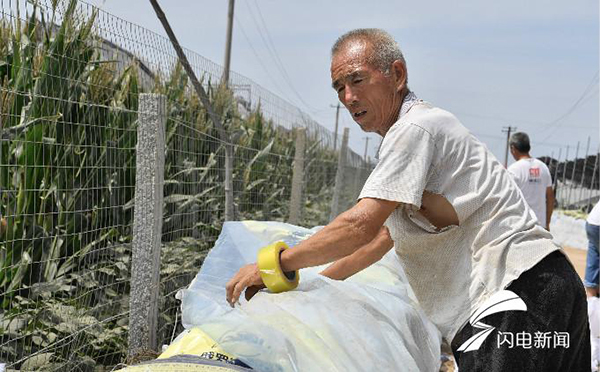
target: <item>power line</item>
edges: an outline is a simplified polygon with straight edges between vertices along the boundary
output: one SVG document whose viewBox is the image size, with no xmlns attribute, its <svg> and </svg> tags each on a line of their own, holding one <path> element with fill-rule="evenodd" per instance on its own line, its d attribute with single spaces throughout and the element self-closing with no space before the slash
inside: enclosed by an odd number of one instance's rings
<svg viewBox="0 0 600 372">
<path fill-rule="evenodd" d="M 592 79 L 584 91 L 574 104 L 562 115 L 558 118 L 547 124 L 552 125 L 557 123 L 572 113 L 584 99 L 588 93 L 590 93 L 593 88 L 598 84 L 598 79 L 600 70 L 597 71 Z"/>
<path fill-rule="evenodd" d="M 287 72 L 284 65 L 280 59 L 267 27 L 259 7 L 255 0 L 254 4 L 258 13 L 262 25 L 262 29 L 255 15 L 247 1 L 246 5 L 257 30 L 266 48 L 284 81 L 289 88 L 308 111 L 314 114 L 315 108 L 306 102 L 295 88 L 288 73 Z"/>
<path fill-rule="evenodd" d="M 580 96 L 567 111 L 556 119 L 551 122 L 547 124 L 547 131 L 550 127 L 554 127 L 548 133 L 548 134 L 542 141 L 546 140 L 552 136 L 560 126 L 561 121 L 575 111 L 583 102 L 587 102 L 593 95 L 597 93 L 597 90 L 593 90 L 598 84 L 598 80 L 600 69 L 594 75 L 594 76 L 583 92 Z"/>
<path fill-rule="evenodd" d="M 264 18 L 256 1 L 253 2 L 255 6 L 261 22 L 262 27 L 266 35 L 266 39 L 264 38 L 262 33 L 260 33 L 260 28 L 257 23 L 253 13 L 251 11 L 251 15 L 256 24 L 262 39 L 273 58 L 281 73 L 293 92 L 297 95 L 300 100 L 302 100 L 302 98 L 298 93 L 291 82 L 291 79 L 285 67 L 280 58 L 276 48 L 273 42 L 269 31 L 266 25 Z"/>
<path fill-rule="evenodd" d="M 246 33 L 242 23 L 236 16 L 235 21 L 243 35 L 249 46 L 256 58 L 259 64 L 266 74 L 266 75 L 273 84 L 279 93 L 289 102 L 293 102 L 284 92 L 284 91 L 279 85 L 272 75 L 271 71 L 265 65 L 256 49 L 254 47 L 250 39 Z"/>
<path fill-rule="evenodd" d="M 498 140 L 503 140 L 506 139 L 502 136 L 493 135 L 485 134 L 474 132 L 471 131 L 471 134 L 475 135 L 477 137 L 485 137 Z"/>
<path fill-rule="evenodd" d="M 564 143 L 547 142 L 537 141 L 532 139 L 531 142 L 532 145 L 561 148 L 562 147 L 566 147 Z M 488 138 L 493 139 L 499 141 L 505 141 L 506 137 L 502 136 L 487 134 L 469 131 L 472 134 L 478 138 Z"/>
</svg>

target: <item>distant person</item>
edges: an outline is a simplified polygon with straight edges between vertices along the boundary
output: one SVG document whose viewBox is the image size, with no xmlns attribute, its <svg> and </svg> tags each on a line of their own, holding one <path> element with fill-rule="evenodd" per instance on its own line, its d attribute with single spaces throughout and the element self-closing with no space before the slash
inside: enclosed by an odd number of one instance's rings
<svg viewBox="0 0 600 372">
<path fill-rule="evenodd" d="M 600 200 L 594 207 L 587 218 L 586 225 L 586 230 L 588 241 L 588 246 L 584 284 L 588 298 L 588 314 L 590 322 L 590 328 L 592 348 L 592 370 L 597 371 L 600 364 L 600 297 L 599 299 L 600 279 L 599 243 L 600 237 Z"/>
<path fill-rule="evenodd" d="M 549 231 L 551 216 L 553 212 L 555 199 L 552 187 L 552 181 L 549 169 L 546 164 L 539 160 L 531 157 L 529 153 L 531 148 L 529 137 L 526 133 L 518 132 L 512 135 L 510 139 L 510 151 L 516 162 L 509 166 L 508 170 L 519 187 L 525 199 L 530 207 L 534 212 L 541 225 Z"/>
<path fill-rule="evenodd" d="M 600 201 L 598 201 L 588 216 L 586 223 L 586 230 L 588 241 L 588 246 L 586 267 L 584 283 L 588 297 L 599 297 L 599 287 L 600 283 L 599 276 L 600 265 L 599 256 L 600 220 Z"/>
</svg>

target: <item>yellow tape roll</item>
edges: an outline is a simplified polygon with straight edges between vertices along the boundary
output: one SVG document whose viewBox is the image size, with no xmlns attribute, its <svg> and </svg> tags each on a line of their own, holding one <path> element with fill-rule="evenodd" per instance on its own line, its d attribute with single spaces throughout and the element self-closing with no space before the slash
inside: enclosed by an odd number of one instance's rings
<svg viewBox="0 0 600 372">
<path fill-rule="evenodd" d="M 258 252 L 258 257 L 257 262 L 261 277 L 264 283 L 269 290 L 274 293 L 278 293 L 291 290 L 297 287 L 299 282 L 299 272 L 297 271 L 286 273 L 281 270 L 280 255 L 282 251 L 289 248 L 284 242 L 280 241 L 263 248 Z"/>
</svg>

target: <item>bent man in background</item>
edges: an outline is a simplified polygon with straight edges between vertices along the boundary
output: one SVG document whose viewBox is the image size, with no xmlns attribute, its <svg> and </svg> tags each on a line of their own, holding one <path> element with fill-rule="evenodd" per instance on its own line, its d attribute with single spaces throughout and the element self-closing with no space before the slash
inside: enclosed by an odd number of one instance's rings
<svg viewBox="0 0 600 372">
<path fill-rule="evenodd" d="M 451 340 L 455 357 L 462 371 L 589 371 L 590 349 L 586 299 L 581 280 L 549 233 L 538 224 L 508 173 L 480 141 L 473 137 L 454 115 L 420 99 L 407 87 L 407 65 L 398 45 L 387 32 L 376 29 L 358 29 L 342 35 L 332 47 L 331 78 L 339 99 L 364 131 L 377 133 L 383 137 L 378 163 L 363 187 L 357 204 L 337 217 L 320 231 L 280 255 L 280 267 L 286 272 L 339 260 L 332 270 L 350 271 L 369 266 L 378 255 L 356 254 L 379 234 L 384 225 L 388 228 L 393 245 L 421 307 L 447 340 Z M 485 324 L 494 328 L 477 350 L 461 351 L 482 330 L 469 324 L 470 315 L 495 294 L 509 289 L 526 304 L 526 311 L 504 311 L 482 318 Z M 534 336 L 539 333 L 550 335 L 568 335 L 570 346 L 535 348 L 531 345 L 500 344 L 497 337 L 500 332 Z M 228 302 L 233 306 L 246 288 L 255 288 L 263 285 L 257 264 L 243 266 L 226 286 Z M 328 272 L 331 277 L 346 275 Z"/>
<path fill-rule="evenodd" d="M 512 164 L 508 167 L 508 171 L 512 174 L 513 178 L 521 190 L 525 199 L 530 207 L 534 212 L 540 224 L 549 231 L 551 217 L 554 207 L 554 194 L 552 186 L 552 180 L 550 172 L 546 164 L 539 160 L 531 157 L 529 153 L 531 149 L 529 137 L 526 133 L 518 132 L 512 135 L 509 142 L 510 147 L 510 151 L 516 162 Z"/>
</svg>

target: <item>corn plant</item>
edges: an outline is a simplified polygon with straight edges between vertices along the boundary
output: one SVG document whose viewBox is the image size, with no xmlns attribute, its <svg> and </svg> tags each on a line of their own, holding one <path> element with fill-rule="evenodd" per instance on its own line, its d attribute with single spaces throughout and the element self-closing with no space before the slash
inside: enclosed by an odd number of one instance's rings
<svg viewBox="0 0 600 372">
<path fill-rule="evenodd" d="M 77 14 L 77 0 L 69 0 L 59 17 L 56 0 L 47 11 L 36 8 L 23 21 L 17 13 L 14 22 L 0 21 L 0 360 L 16 361 L 16 367 L 33 368 L 38 364 L 64 369 L 89 369 L 96 365 L 112 365 L 124 359 L 127 346 L 127 319 L 135 174 L 138 95 L 144 91 L 140 83 L 140 72 L 135 60 L 123 67 L 99 51 L 102 41 L 94 32 L 95 12 L 86 17 Z M 189 86 L 188 78 L 178 64 L 165 76 L 157 75 L 149 91 L 167 96 L 167 113 L 163 232 L 161 334 L 167 337 L 177 304 L 172 293 L 185 284 L 200 267 L 204 253 L 212 246 L 222 226 L 224 205 L 223 174 L 223 148 L 205 110 Z M 266 118 L 259 105 L 247 118 L 238 113 L 236 97 L 231 91 L 207 83 L 210 99 L 235 143 L 234 188 L 238 219 L 283 220 L 287 219 L 295 141 L 292 133 Z M 305 225 L 326 223 L 332 182 L 335 177 L 335 153 L 321 146 L 318 138 L 309 135 L 306 170 L 312 180 L 305 185 Z"/>
<path fill-rule="evenodd" d="M 17 16 L 14 24 L 3 23 L 0 48 L 0 80 L 2 84 L 0 100 L 1 135 L 0 150 L 0 210 L 5 226 L 0 232 L 0 280 L 2 329 L 27 335 L 30 347 L 21 351 L 9 344 L 1 350 L 13 356 L 9 360 L 43 349 L 56 340 L 86 325 L 55 327 L 53 339 L 45 339 L 35 333 L 48 328 L 58 317 L 45 318 L 40 312 L 48 313 L 50 304 L 57 303 L 79 309 L 78 313 L 86 314 L 85 307 L 96 308 L 94 316 L 106 317 L 106 293 L 86 289 L 87 279 L 82 274 L 90 274 L 97 279 L 116 262 L 98 260 L 110 247 L 130 241 L 129 222 L 132 213 L 122 207 L 133 198 L 135 130 L 138 90 L 136 69 L 133 65 L 118 73 L 113 63 L 99 60 L 92 28 L 95 15 L 79 21 L 75 15 L 77 1 L 68 2 L 60 27 L 54 26 L 55 12 L 47 23 L 45 14 L 35 9 L 25 23 Z M 112 283 L 103 282 L 103 287 L 110 288 Z M 101 303 L 105 309 L 101 312 L 97 307 Z"/>
</svg>

